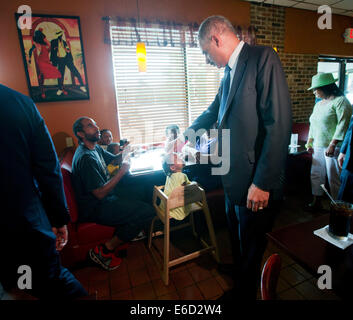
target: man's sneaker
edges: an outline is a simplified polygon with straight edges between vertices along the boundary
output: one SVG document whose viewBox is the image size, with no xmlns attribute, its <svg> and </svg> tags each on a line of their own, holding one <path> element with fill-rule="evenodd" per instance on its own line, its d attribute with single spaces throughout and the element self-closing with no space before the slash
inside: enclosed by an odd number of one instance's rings
<svg viewBox="0 0 353 320">
<path fill-rule="evenodd" d="M 138 241 L 146 238 L 146 236 L 144 232 L 145 231 L 141 231 L 135 238 L 130 241 Z"/>
<path fill-rule="evenodd" d="M 90 258 L 96 263 L 103 267 L 105 269 L 109 271 L 114 270 L 118 268 L 122 262 L 121 258 L 115 256 L 114 253 L 109 253 L 107 254 L 103 253 L 103 250 L 102 245 L 97 245 L 94 249 L 90 249 L 89 254 Z"/>
</svg>

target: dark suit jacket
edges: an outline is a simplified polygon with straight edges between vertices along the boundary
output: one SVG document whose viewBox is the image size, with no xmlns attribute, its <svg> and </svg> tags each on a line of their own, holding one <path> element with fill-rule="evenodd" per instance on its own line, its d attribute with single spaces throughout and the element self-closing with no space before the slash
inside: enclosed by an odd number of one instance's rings
<svg viewBox="0 0 353 320">
<path fill-rule="evenodd" d="M 50 59 L 54 67 L 58 65 L 58 55 L 57 57 L 58 49 L 58 39 L 55 39 L 51 41 L 51 50 Z M 71 52 L 71 51 L 66 53 L 68 54 L 66 55 L 67 59 L 72 60 L 73 60 L 73 58 Z M 63 40 L 64 47 L 68 47 L 67 42 Z"/>
<path fill-rule="evenodd" d="M 261 46 L 250 46 L 245 43 L 240 53 L 234 76 L 227 101 L 225 114 L 219 125 L 219 129 L 230 129 L 230 150 L 221 150 L 228 153 L 230 158 L 230 169 L 228 174 L 221 176 L 226 194 L 237 205 L 245 205 L 249 186 L 253 183 L 261 189 L 270 191 L 281 189 L 291 132 L 292 119 L 291 114 L 291 103 L 287 84 L 278 55 L 272 48 Z M 190 129 L 210 128 L 217 120 L 223 85 L 222 82 L 219 91 L 211 105 L 195 120 Z"/>
<path fill-rule="evenodd" d="M 46 234 L 55 239 L 54 235 L 51 231 L 51 226 L 60 227 L 70 221 L 66 201 L 64 195 L 62 178 L 58 161 L 51 138 L 43 119 L 31 99 L 0 84 L 0 115 L 2 132 L 0 136 L 1 155 L 0 162 L 1 207 L 0 211 L 1 237 L 5 231 L 15 237 L 14 232 L 19 236 L 24 236 L 33 230 Z"/>
<path fill-rule="evenodd" d="M 350 122 L 350 124 L 345 136 L 344 140 L 341 147 L 340 152 L 345 154 L 345 160 L 343 164 L 342 169 L 345 169 L 350 171 L 353 172 L 353 157 L 351 157 L 352 151 L 352 145 L 351 138 L 352 140 L 353 121 L 353 117 Z"/>
</svg>

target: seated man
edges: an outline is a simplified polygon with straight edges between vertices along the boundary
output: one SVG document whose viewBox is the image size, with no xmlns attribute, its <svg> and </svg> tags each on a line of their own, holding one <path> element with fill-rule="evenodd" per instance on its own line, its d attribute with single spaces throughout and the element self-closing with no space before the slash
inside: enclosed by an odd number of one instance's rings
<svg viewBox="0 0 353 320">
<path fill-rule="evenodd" d="M 101 138 L 100 139 L 98 142 L 99 145 L 105 150 L 107 150 L 108 145 L 112 143 L 113 139 L 111 131 L 107 129 L 104 129 L 100 131 Z"/>
<path fill-rule="evenodd" d="M 73 184 L 76 194 L 79 212 L 79 221 L 92 222 L 104 225 L 116 227 L 113 237 L 104 244 L 101 244 L 90 250 L 89 255 L 92 260 L 107 270 L 112 270 L 118 268 L 122 260 L 114 255 L 114 251 L 122 242 L 128 242 L 134 239 L 144 230 L 148 229 L 151 221 L 155 214 L 153 207 L 146 203 L 137 199 L 135 193 L 130 193 L 130 199 L 126 195 L 122 197 L 119 190 L 116 186 L 129 169 L 129 165 L 124 159 L 121 154 L 115 156 L 101 148 L 97 143 L 100 137 L 99 129 L 93 119 L 82 117 L 75 121 L 73 128 L 74 133 L 79 141 L 79 145 L 76 151 L 73 159 L 72 172 Z M 107 169 L 107 165 L 113 162 L 119 163 L 119 171 L 111 179 Z"/>
</svg>

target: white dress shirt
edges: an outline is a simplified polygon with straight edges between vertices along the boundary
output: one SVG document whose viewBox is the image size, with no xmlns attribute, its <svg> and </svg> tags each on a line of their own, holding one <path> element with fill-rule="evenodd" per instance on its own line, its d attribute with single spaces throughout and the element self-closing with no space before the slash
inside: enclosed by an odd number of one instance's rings
<svg viewBox="0 0 353 320">
<path fill-rule="evenodd" d="M 240 41 L 240 42 L 234 50 L 228 62 L 228 66 L 231 68 L 230 75 L 230 87 L 231 89 L 233 79 L 235 73 L 238 60 L 242 47 L 243 49 L 244 41 Z"/>
</svg>

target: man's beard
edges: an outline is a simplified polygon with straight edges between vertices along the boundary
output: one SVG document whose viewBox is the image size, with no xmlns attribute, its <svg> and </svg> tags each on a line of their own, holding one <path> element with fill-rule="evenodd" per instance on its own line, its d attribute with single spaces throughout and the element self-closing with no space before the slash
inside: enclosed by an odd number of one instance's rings
<svg viewBox="0 0 353 320">
<path fill-rule="evenodd" d="M 98 142 L 100 138 L 100 136 L 96 134 L 92 134 L 92 135 L 85 134 L 85 139 L 90 142 Z"/>
</svg>

